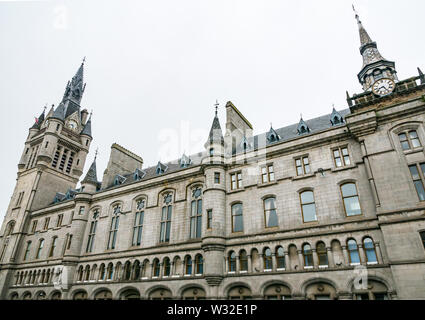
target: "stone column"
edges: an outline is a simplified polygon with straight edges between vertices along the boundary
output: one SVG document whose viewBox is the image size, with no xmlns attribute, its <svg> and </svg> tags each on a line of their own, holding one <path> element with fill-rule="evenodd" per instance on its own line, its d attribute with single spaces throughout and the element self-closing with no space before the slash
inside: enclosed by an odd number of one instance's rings
<svg viewBox="0 0 425 320">
<path fill-rule="evenodd" d="M 365 265 L 367 264 L 367 261 L 365 253 L 363 246 L 363 245 L 359 244 L 361 245 L 358 245 L 359 254 L 360 260 L 360 264 Z"/>
<path fill-rule="evenodd" d="M 258 255 L 259 263 L 259 272 L 264 272 L 264 255 L 259 253 Z"/>
<path fill-rule="evenodd" d="M 227 257 L 225 257 L 225 274 L 229 272 L 230 272 L 230 267 L 229 258 Z"/>
<path fill-rule="evenodd" d="M 171 276 L 172 278 L 175 273 L 175 269 L 174 271 L 175 266 L 174 261 L 170 261 L 170 278 Z"/>
<path fill-rule="evenodd" d="M 327 252 L 328 264 L 329 268 L 334 268 L 335 266 L 334 260 L 333 258 L 333 254 L 331 248 L 332 247 L 327 247 L 326 250 L 327 248 Z"/>
<path fill-rule="evenodd" d="M 377 256 L 377 260 L 379 264 L 383 264 L 384 262 L 383 263 L 383 258 L 379 242 L 376 242 L 375 245 L 375 251 Z"/>
<path fill-rule="evenodd" d="M 289 271 L 291 270 L 291 265 L 289 256 L 289 252 L 287 251 L 284 252 L 285 262 L 285 269 Z"/>
<path fill-rule="evenodd" d="M 319 262 L 317 251 L 316 249 L 312 249 L 313 262 L 314 268 L 318 268 Z"/>
<path fill-rule="evenodd" d="M 345 266 L 349 266 L 350 265 L 349 260 L 350 262 L 347 249 L 347 246 L 342 246 L 342 249 L 345 262 L 344 260 L 344 262 Z"/>
<path fill-rule="evenodd" d="M 303 255 L 301 250 L 297 250 L 299 262 L 299 270 L 303 270 L 304 268 L 304 264 L 303 259 L 304 261 Z"/>
<path fill-rule="evenodd" d="M 236 256 L 236 271 L 235 269 L 236 273 L 239 273 L 240 269 L 240 263 L 239 256 Z"/>
<path fill-rule="evenodd" d="M 150 273 L 149 271 L 150 276 L 147 277 L 151 279 L 154 277 L 154 264 L 152 263 L 149 264 L 150 268 Z"/>
<path fill-rule="evenodd" d="M 275 271 L 276 271 L 277 267 L 277 265 L 276 254 L 274 253 L 272 253 L 272 270 Z"/>
<path fill-rule="evenodd" d="M 251 273 L 252 271 L 252 259 L 251 255 L 247 255 L 248 261 L 248 273 Z"/>
</svg>

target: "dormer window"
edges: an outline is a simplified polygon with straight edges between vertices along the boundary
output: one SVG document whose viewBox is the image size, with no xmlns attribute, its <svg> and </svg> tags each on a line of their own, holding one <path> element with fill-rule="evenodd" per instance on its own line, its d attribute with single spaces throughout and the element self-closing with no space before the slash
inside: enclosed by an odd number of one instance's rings
<svg viewBox="0 0 425 320">
<path fill-rule="evenodd" d="M 146 172 L 142 170 L 136 169 L 135 173 L 134 174 L 134 180 L 139 180 L 143 179 L 143 178 L 146 174 Z"/>
<path fill-rule="evenodd" d="M 297 131 L 299 135 L 305 134 L 311 131 L 310 130 L 310 129 L 303 119 L 301 119 L 299 124 L 298 125 Z"/>
<path fill-rule="evenodd" d="M 271 143 L 280 140 L 280 137 L 275 130 L 271 127 L 269 131 L 266 136 L 268 141 Z"/>
<path fill-rule="evenodd" d="M 156 169 L 156 173 L 157 175 L 165 173 L 168 168 L 169 167 L 165 165 L 160 162 L 158 162 Z"/>
<path fill-rule="evenodd" d="M 335 108 L 334 108 L 332 113 L 330 117 L 330 121 L 333 127 L 334 126 L 343 123 L 344 123 L 343 117 L 342 117 L 340 113 L 335 110 Z"/>
<path fill-rule="evenodd" d="M 126 178 L 120 175 L 117 175 L 114 180 L 114 184 L 115 186 L 123 184 L 125 182 Z"/>
<path fill-rule="evenodd" d="M 180 167 L 183 168 L 187 168 L 191 163 L 192 162 L 190 158 L 184 154 L 183 154 L 182 158 L 180 160 Z"/>
</svg>

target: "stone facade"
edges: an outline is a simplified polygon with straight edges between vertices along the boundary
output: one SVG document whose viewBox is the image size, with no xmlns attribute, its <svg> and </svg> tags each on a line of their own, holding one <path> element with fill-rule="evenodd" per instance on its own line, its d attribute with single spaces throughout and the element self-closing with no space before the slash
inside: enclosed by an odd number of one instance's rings
<svg viewBox="0 0 425 320">
<path fill-rule="evenodd" d="M 226 133 L 223 137 L 217 115 L 213 122 L 212 131 L 203 152 L 151 168 L 143 168 L 143 159 L 117 144 L 112 145 L 110 160 L 101 182 L 97 181 L 96 164 L 92 165 L 80 188 L 76 189 L 91 142 L 91 119 L 85 110 L 79 111 L 83 91 L 83 64 L 68 86 L 61 104 L 42 115 L 31 129 L 19 166 L 17 184 L 0 232 L 0 293 L 2 299 L 225 299 L 229 298 L 280 299 L 425 299 L 425 212 L 425 202 L 419 186 L 425 184 L 425 80 L 423 74 L 403 81 L 396 80 L 396 88 L 389 94 L 380 97 L 370 90 L 346 99 L 351 108 L 318 118 L 256 136 L 252 136 L 252 125 L 230 101 L 227 105 Z M 358 18 L 363 47 L 370 38 Z M 377 70 L 384 70 L 387 63 L 384 59 Z M 415 164 L 418 175 L 411 175 Z"/>
</svg>

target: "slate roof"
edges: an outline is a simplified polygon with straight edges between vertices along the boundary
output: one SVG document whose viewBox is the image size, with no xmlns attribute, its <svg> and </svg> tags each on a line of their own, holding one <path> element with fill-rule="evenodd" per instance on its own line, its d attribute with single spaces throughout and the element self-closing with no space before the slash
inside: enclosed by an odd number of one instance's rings
<svg viewBox="0 0 425 320">
<path fill-rule="evenodd" d="M 96 162 L 96 158 L 91 165 L 85 177 L 82 182 L 83 183 L 91 183 L 96 185 L 98 184 L 97 175 Z"/>
<path fill-rule="evenodd" d="M 82 131 L 81 130 L 81 134 L 88 135 L 86 136 L 92 137 L 91 132 L 91 117 L 90 117 L 84 127 Z"/>
<path fill-rule="evenodd" d="M 65 118 L 65 111 L 64 104 L 62 103 L 60 103 L 58 107 L 54 110 L 53 115 L 50 117 L 58 119 L 63 121 Z"/>
<path fill-rule="evenodd" d="M 273 141 L 268 141 L 267 136 L 271 131 L 260 134 L 248 139 L 253 149 L 257 149 L 259 145 L 264 145 L 265 142 L 267 146 L 297 138 L 301 136 L 306 136 L 334 127 L 345 126 L 345 123 L 341 123 L 336 125 L 332 125 L 331 120 L 331 113 L 320 117 L 305 121 L 310 130 L 307 134 L 300 135 L 297 130 L 299 123 L 278 129 L 274 129 L 274 132 L 279 135 L 279 140 Z M 133 173 L 122 176 L 127 179 L 119 186 L 127 185 L 137 181 L 148 180 L 152 178 L 177 172 L 189 168 L 200 165 L 202 160 L 207 154 L 206 150 L 189 156 L 191 163 L 186 167 L 181 167 L 181 159 L 175 160 L 164 164 L 159 162 L 157 165 L 142 169 L 146 173 L 142 179 L 135 179 L 135 174 Z M 169 167 L 164 173 L 158 175 L 156 171 L 158 164 Z M 346 115 L 350 114 L 350 109 L 345 109 L 338 112 L 344 119 Z M 233 154 L 243 153 L 245 150 L 237 149 L 239 150 L 233 150 Z M 118 186 L 111 185 L 105 189 L 110 189 Z M 213 128 L 215 122 L 213 120 Z"/>
<path fill-rule="evenodd" d="M 222 130 L 220 124 L 219 119 L 216 114 L 216 116 L 215 116 L 210 130 L 208 142 L 207 143 L 211 144 L 215 143 L 219 143 L 224 144 L 224 138 L 222 132 Z"/>
</svg>

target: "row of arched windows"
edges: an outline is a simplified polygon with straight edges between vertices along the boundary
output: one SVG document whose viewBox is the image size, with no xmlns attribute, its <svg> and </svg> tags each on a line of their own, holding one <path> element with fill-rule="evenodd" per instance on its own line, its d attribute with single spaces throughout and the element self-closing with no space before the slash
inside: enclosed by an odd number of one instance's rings
<svg viewBox="0 0 425 320">
<path fill-rule="evenodd" d="M 53 278 L 55 274 L 54 272 L 54 268 L 49 269 L 25 271 L 19 271 L 15 273 L 15 278 L 14 285 L 27 285 L 50 284 L 53 282 Z"/>
<path fill-rule="evenodd" d="M 151 263 L 147 258 L 142 262 L 136 260 L 133 262 L 127 261 L 123 264 L 118 261 L 115 265 L 111 262 L 107 264 L 102 263 L 99 267 L 96 264 L 91 266 L 89 265 L 79 267 L 77 272 L 76 279 L 77 282 L 93 281 L 136 281 L 144 279 L 177 276 L 202 275 L 204 271 L 204 260 L 202 254 L 197 254 L 193 260 L 190 255 L 186 255 L 183 260 L 178 256 L 172 260 L 168 257 L 163 258 L 161 262 L 158 258 L 154 258 Z"/>
<path fill-rule="evenodd" d="M 228 273 L 241 272 L 239 273 L 249 272 L 291 270 L 298 270 L 314 268 L 322 268 L 348 266 L 352 266 L 362 264 L 376 264 L 380 263 L 381 258 L 379 249 L 371 237 L 367 236 L 362 239 L 362 244 L 358 245 L 357 241 L 352 238 L 348 239 L 345 246 L 341 246 L 339 240 L 333 240 L 330 247 L 327 247 L 323 241 L 318 241 L 314 247 L 308 242 L 304 243 L 299 251 L 294 244 L 289 245 L 286 251 L 282 246 L 278 246 L 273 249 L 266 247 L 260 253 L 255 247 L 249 254 L 246 249 L 242 249 L 237 253 L 232 250 L 228 252 L 226 259 Z"/>
</svg>

